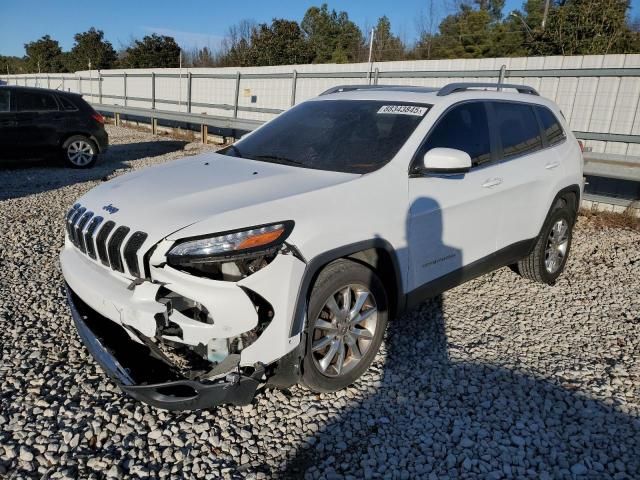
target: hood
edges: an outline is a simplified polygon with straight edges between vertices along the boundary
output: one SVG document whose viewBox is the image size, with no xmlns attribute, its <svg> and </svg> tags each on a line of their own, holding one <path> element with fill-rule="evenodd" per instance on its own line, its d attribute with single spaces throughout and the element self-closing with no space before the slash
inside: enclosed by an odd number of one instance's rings
<svg viewBox="0 0 640 480">
<path fill-rule="evenodd" d="M 104 183 L 91 190 L 77 202 L 107 220 L 112 220 L 118 225 L 126 225 L 133 231 L 142 231 L 148 234 L 148 241 L 156 242 L 177 230 L 212 216 L 253 205 L 258 205 L 345 182 L 360 176 L 358 175 L 308 169 L 231 157 L 214 153 L 206 153 L 129 173 Z"/>
</svg>

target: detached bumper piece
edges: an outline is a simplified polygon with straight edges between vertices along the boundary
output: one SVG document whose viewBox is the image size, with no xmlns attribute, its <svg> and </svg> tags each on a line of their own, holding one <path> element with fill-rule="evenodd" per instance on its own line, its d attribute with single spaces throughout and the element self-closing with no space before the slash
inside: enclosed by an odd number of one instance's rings
<svg viewBox="0 0 640 480">
<path fill-rule="evenodd" d="M 169 410 L 193 410 L 209 408 L 222 404 L 247 405 L 251 402 L 264 374 L 264 369 L 258 369 L 250 376 L 242 375 L 235 371 L 228 374 L 225 378 L 209 382 L 202 382 L 186 378 L 179 373 L 176 368 L 154 355 L 148 347 L 133 340 L 123 327 L 104 317 L 83 302 L 69 287 L 65 285 L 71 312 L 79 334 L 86 347 L 108 376 L 113 379 L 124 392 L 138 400 L 156 407 Z"/>
</svg>

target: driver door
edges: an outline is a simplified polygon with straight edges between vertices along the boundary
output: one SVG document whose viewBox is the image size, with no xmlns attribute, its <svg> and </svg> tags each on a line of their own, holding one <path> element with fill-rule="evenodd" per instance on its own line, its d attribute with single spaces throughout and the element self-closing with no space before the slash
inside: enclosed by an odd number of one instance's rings
<svg viewBox="0 0 640 480">
<path fill-rule="evenodd" d="M 409 289 L 417 296 L 430 296 L 430 290 L 437 285 L 441 291 L 462 282 L 479 262 L 496 251 L 497 231 L 502 210 L 497 192 L 500 188 L 500 182 L 493 174 L 494 142 L 490 133 L 486 102 L 473 101 L 459 104 L 446 111 L 431 130 L 415 158 L 420 163 L 426 152 L 435 147 L 453 148 L 467 152 L 472 160 L 472 169 L 464 174 L 425 174 L 409 178 L 409 213 L 407 234 L 409 247 Z"/>
</svg>

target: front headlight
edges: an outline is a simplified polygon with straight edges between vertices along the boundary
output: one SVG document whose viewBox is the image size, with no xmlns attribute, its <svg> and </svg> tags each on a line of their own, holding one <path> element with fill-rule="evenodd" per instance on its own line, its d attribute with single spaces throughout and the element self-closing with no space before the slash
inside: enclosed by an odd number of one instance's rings
<svg viewBox="0 0 640 480">
<path fill-rule="evenodd" d="M 258 226 L 247 229 L 224 232 L 205 237 L 191 238 L 180 241 L 168 251 L 167 258 L 170 265 L 193 266 L 200 264 L 227 262 L 231 260 L 248 257 L 254 257 L 272 254 L 281 246 L 291 232 L 293 225 L 293 221 L 285 221 L 276 223 Z"/>
</svg>

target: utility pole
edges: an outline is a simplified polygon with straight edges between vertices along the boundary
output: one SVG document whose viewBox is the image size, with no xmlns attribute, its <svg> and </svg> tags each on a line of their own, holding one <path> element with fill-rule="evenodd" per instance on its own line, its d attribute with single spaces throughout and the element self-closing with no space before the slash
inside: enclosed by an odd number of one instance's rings
<svg viewBox="0 0 640 480">
<path fill-rule="evenodd" d="M 370 39 L 369 52 L 369 56 L 368 60 L 369 64 L 369 84 L 371 84 L 372 68 L 373 68 L 372 55 L 374 37 L 375 29 L 376 28 L 372 28 L 371 31 Z"/>
<path fill-rule="evenodd" d="M 550 5 L 550 0 L 545 0 L 545 3 L 543 17 L 541 24 L 541 27 L 543 31 L 544 31 L 548 15 L 548 13 Z"/>
</svg>

